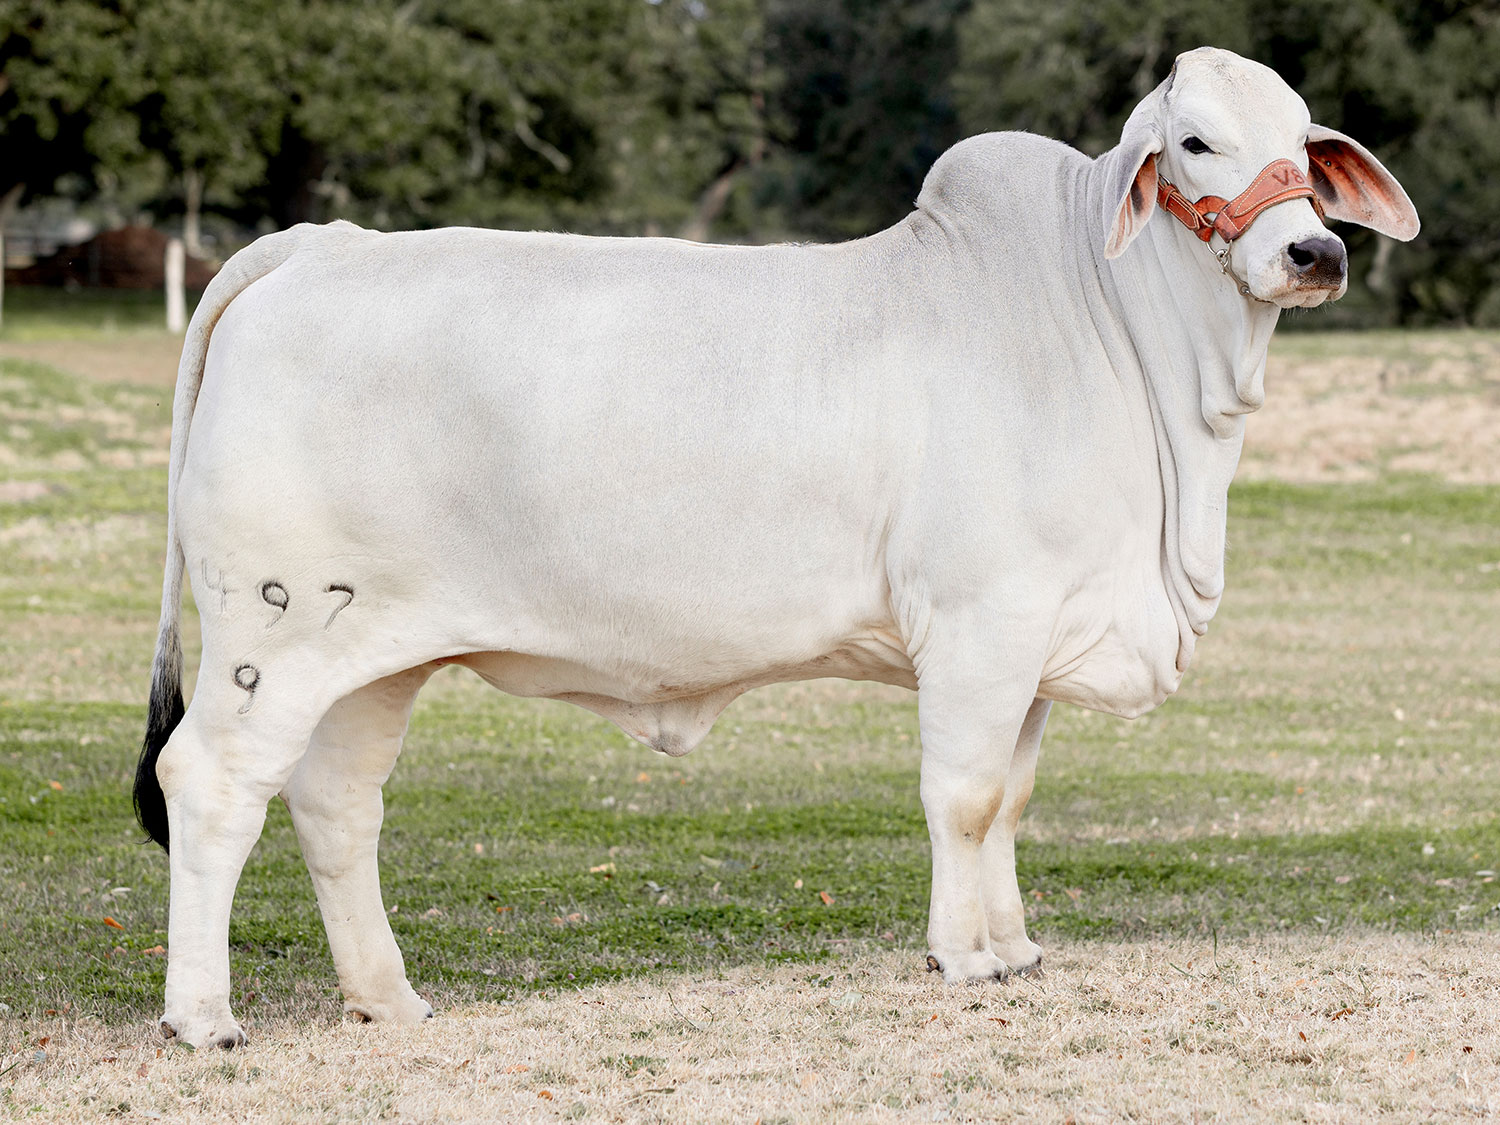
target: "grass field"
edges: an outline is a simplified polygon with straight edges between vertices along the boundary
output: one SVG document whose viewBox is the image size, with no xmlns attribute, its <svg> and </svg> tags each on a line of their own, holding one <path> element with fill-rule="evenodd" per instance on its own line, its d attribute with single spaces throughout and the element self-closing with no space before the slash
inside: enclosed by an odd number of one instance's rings
<svg viewBox="0 0 1500 1125">
<path fill-rule="evenodd" d="M 921 972 L 929 854 L 919 803 L 914 696 L 873 686 L 823 682 L 759 691 L 731 706 L 705 745 L 685 760 L 662 760 L 582 710 L 503 696 L 451 669 L 426 689 L 388 793 L 382 880 L 412 980 L 446 1017 L 417 1031 L 345 1026 L 318 914 L 285 811 L 276 803 L 240 886 L 231 933 L 235 1002 L 253 1046 L 231 1060 L 157 1052 L 167 894 L 165 857 L 142 844 L 128 807 L 160 590 L 171 343 L 142 317 L 102 326 L 96 310 L 10 307 L 0 357 L 0 1117 L 231 1117 L 254 1103 L 292 1119 L 567 1117 L 631 1120 L 1003 1119 L 1026 1111 L 1041 1120 L 1443 1120 L 1500 1113 L 1500 940 L 1500 447 L 1474 443 L 1500 415 L 1500 339 L 1493 335 L 1361 338 L 1297 335 L 1272 359 L 1267 412 L 1252 420 L 1247 476 L 1231 495 L 1228 594 L 1180 694 L 1135 723 L 1064 707 L 1054 710 L 1018 856 L 1033 936 L 1049 953 L 1046 982 L 946 991 Z M 1278 393 L 1327 415 L 1341 400 L 1355 427 L 1434 400 L 1471 423 L 1416 435 L 1433 472 L 1402 471 L 1412 443 L 1304 453 L 1294 418 L 1274 413 Z"/>
</svg>

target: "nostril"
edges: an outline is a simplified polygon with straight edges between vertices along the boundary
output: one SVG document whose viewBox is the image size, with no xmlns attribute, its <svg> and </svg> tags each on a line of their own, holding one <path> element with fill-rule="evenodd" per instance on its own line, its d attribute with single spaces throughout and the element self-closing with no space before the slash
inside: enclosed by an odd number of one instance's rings
<svg viewBox="0 0 1500 1125">
<path fill-rule="evenodd" d="M 1314 237 L 1290 244 L 1286 249 L 1286 256 L 1298 276 L 1308 283 L 1332 288 L 1342 284 L 1347 266 L 1347 259 L 1344 247 L 1339 239 L 1328 237 Z"/>
<path fill-rule="evenodd" d="M 1300 270 L 1305 270 L 1311 267 L 1316 261 L 1316 254 L 1305 248 L 1303 244 L 1295 243 L 1288 246 L 1287 251 L 1288 256 L 1294 265 Z"/>
</svg>

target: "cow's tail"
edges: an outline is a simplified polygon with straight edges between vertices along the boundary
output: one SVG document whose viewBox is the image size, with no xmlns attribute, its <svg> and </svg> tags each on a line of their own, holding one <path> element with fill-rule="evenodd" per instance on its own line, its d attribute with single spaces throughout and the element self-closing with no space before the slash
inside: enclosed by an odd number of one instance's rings
<svg viewBox="0 0 1500 1125">
<path fill-rule="evenodd" d="M 150 838 L 168 850 L 169 832 L 165 801 L 156 770 L 159 755 L 185 713 L 181 687 L 182 657 L 179 621 L 185 558 L 176 526 L 176 493 L 185 461 L 189 429 L 202 380 L 209 342 L 214 326 L 236 296 L 289 259 L 301 245 L 327 228 L 304 224 L 260 239 L 231 258 L 207 287 L 187 330 L 175 389 L 167 497 L 167 548 L 159 631 L 155 652 L 146 731 L 136 773 L 133 792 L 136 817 Z"/>
</svg>

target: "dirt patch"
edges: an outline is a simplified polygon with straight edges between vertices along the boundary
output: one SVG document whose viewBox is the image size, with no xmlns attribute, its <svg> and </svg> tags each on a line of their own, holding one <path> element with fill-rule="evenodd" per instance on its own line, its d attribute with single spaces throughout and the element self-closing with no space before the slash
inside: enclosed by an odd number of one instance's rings
<svg viewBox="0 0 1500 1125">
<path fill-rule="evenodd" d="M 31 480 L 0 480 L 0 503 L 24 503 L 39 499 L 49 494 L 51 487 L 47 482 Z"/>
<path fill-rule="evenodd" d="M 150 1027 L 115 1028 L 62 1015 L 0 1025 L 10 1072 L 0 1117 L 62 1121 L 136 1119 L 293 1121 L 377 1117 L 406 1121 L 603 1119 L 614 1121 L 1010 1120 L 1340 1122 L 1454 1120 L 1500 1114 L 1500 974 L 1492 935 L 1382 936 L 1266 938 L 1244 943 L 1073 944 L 1052 950 L 1046 979 L 950 988 L 923 970 L 917 950 L 835 958 L 822 965 L 745 968 L 712 980 L 666 975 L 451 1012 L 414 1029 L 328 1023 L 335 1002 L 310 1000 L 304 1020 L 249 1028 L 252 1044 L 236 1054 L 163 1048 Z"/>
<path fill-rule="evenodd" d="M 1369 481 L 1391 471 L 1432 474 L 1457 483 L 1500 483 L 1500 336 L 1480 333 L 1408 333 L 1284 338 L 1275 342 L 1266 368 L 1266 406 L 1249 421 L 1240 478 L 1308 482 Z"/>
<path fill-rule="evenodd" d="M 175 383 L 182 342 L 180 337 L 163 333 L 122 334 L 118 339 L 9 341 L 0 343 L 0 357 L 35 361 L 96 381 L 109 383 L 122 382 L 169 390 Z"/>
</svg>

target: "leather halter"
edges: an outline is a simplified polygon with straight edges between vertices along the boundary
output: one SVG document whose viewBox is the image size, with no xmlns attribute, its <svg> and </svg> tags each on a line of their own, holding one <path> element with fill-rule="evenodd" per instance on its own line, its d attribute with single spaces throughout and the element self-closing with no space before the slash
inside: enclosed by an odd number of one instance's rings
<svg viewBox="0 0 1500 1125">
<path fill-rule="evenodd" d="M 1242 295 L 1253 296 L 1247 284 L 1229 269 L 1229 244 L 1242 235 L 1260 213 L 1272 206 L 1299 198 L 1308 198 L 1321 221 L 1326 221 L 1321 201 L 1301 170 L 1292 160 L 1283 158 L 1269 163 L 1255 178 L 1246 190 L 1228 202 L 1219 196 L 1205 195 L 1194 204 L 1165 178 L 1158 180 L 1157 205 L 1174 217 L 1206 244 L 1217 233 L 1225 243 L 1224 248 L 1215 252 L 1223 271 L 1238 283 Z"/>
<path fill-rule="evenodd" d="M 1320 200 L 1304 174 L 1292 160 L 1281 158 L 1266 166 L 1243 193 L 1229 201 L 1208 194 L 1193 203 L 1165 178 L 1158 181 L 1158 205 L 1178 219 L 1202 241 L 1207 242 L 1215 232 L 1228 243 L 1240 236 L 1261 212 L 1274 205 L 1299 198 L 1309 198 L 1321 221 L 1324 215 Z"/>
</svg>

